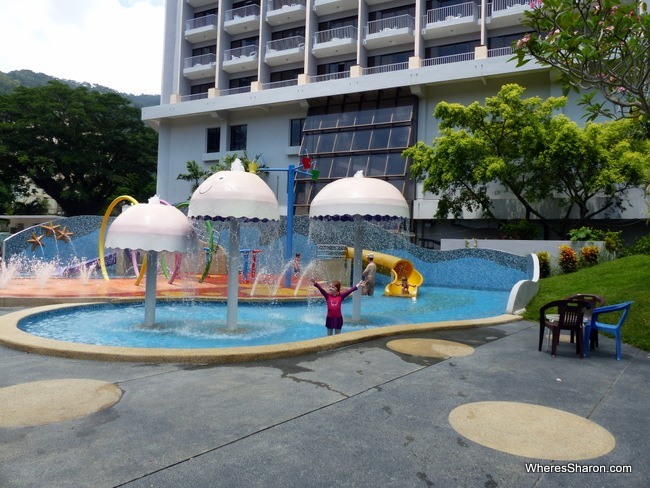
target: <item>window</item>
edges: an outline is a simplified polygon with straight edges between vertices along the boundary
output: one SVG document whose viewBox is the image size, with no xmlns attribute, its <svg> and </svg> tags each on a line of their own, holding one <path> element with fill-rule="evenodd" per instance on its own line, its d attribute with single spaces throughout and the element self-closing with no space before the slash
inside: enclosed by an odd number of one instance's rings
<svg viewBox="0 0 650 488">
<path fill-rule="evenodd" d="M 231 40 L 230 47 L 231 49 L 244 47 L 249 46 L 258 46 L 259 41 L 259 37 L 255 36 L 257 37 L 254 37 L 243 39 L 232 41 Z"/>
<path fill-rule="evenodd" d="M 214 128 L 207 128 L 207 143 L 206 152 L 209 153 L 220 152 L 220 127 Z"/>
<path fill-rule="evenodd" d="M 284 30 L 272 33 L 272 40 L 276 40 L 299 36 L 300 37 L 305 37 L 305 27 L 297 27 L 290 29 Z"/>
<path fill-rule="evenodd" d="M 235 125 L 230 127 L 230 144 L 229 151 L 241 150 L 246 150 L 247 134 L 247 125 Z"/>
<path fill-rule="evenodd" d="M 207 83 L 203 84 L 193 85 L 190 88 L 190 93 L 193 95 L 197 95 L 207 93 L 210 88 L 214 88 L 214 83 Z"/>
<path fill-rule="evenodd" d="M 305 117 L 300 119 L 291 119 L 290 124 L 290 143 L 289 141 L 290 146 L 300 146 L 302 141 L 302 133 L 305 121 Z"/>
</svg>

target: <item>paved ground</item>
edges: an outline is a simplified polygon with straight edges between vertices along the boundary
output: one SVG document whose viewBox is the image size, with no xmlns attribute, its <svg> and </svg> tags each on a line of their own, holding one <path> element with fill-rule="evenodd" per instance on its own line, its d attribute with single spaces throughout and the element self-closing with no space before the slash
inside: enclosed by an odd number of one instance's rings
<svg viewBox="0 0 650 488">
<path fill-rule="evenodd" d="M 45 380 L 80 379 L 98 380 L 118 386 L 124 394 L 113 406 L 71 420 L 26 427 L 0 427 L 0 487 L 28 487 L 354 487 L 612 487 L 647 486 L 650 475 L 648 459 L 650 392 L 650 354 L 624 345 L 622 362 L 614 359 L 614 341 L 602 337 L 599 350 L 582 361 L 575 356 L 573 346 L 561 343 L 557 359 L 537 350 L 538 325 L 523 321 L 504 325 L 449 332 L 433 332 L 405 336 L 453 340 L 474 347 L 474 354 L 443 360 L 407 355 L 385 346 L 396 337 L 376 340 L 308 356 L 233 365 L 194 365 L 115 363 L 46 357 L 0 348 L 0 389 Z M 460 406 L 486 401 L 527 403 L 562 410 L 597 424 L 612 434 L 616 445 L 606 454 L 574 463 L 526 457 L 489 448 L 458 433 L 449 422 L 449 414 Z M 527 462 L 549 469 L 582 471 L 592 466 L 631 466 L 632 473 L 526 473 Z M 548 428 L 548 435 L 530 435 L 532 446 L 549 442 L 564 430 L 561 422 Z M 536 419 L 530 418 L 531 431 Z"/>
</svg>

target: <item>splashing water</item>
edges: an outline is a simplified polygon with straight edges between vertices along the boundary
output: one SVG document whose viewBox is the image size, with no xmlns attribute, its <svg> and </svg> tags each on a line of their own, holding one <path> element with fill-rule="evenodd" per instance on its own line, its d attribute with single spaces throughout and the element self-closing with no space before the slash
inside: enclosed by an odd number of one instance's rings
<svg viewBox="0 0 650 488">
<path fill-rule="evenodd" d="M 45 288 L 48 282 L 55 273 L 57 268 L 56 262 L 50 261 L 35 261 L 32 265 L 32 272 L 37 282 L 39 288 L 41 289 Z"/>
<path fill-rule="evenodd" d="M 11 261 L 5 265 L 0 259 L 0 289 L 6 288 L 18 273 L 18 265 L 15 261 Z"/>
</svg>

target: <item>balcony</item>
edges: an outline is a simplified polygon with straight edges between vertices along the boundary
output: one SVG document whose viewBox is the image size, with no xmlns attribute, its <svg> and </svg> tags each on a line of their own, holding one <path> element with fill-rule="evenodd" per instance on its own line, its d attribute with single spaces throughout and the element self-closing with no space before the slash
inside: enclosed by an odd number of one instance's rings
<svg viewBox="0 0 650 488">
<path fill-rule="evenodd" d="M 300 36 L 291 37 L 267 42 L 266 46 L 265 63 L 271 66 L 276 66 L 304 61 L 304 54 L 305 38 Z"/>
<path fill-rule="evenodd" d="M 259 30 L 260 12 L 260 7 L 254 4 L 226 11 L 224 21 L 224 30 L 228 33 L 232 35 L 240 34 Z"/>
<path fill-rule="evenodd" d="M 371 5 L 375 5 L 389 2 L 394 0 L 366 0 L 366 4 Z"/>
<path fill-rule="evenodd" d="M 268 24 L 275 26 L 306 20 L 306 0 L 272 0 L 269 5 L 266 15 L 266 20 Z"/>
<path fill-rule="evenodd" d="M 350 10 L 357 10 L 359 5 L 359 0 L 314 0 L 313 10 L 317 15 L 321 16 L 338 13 Z"/>
<path fill-rule="evenodd" d="M 446 37 L 452 35 L 459 35 L 479 32 L 480 28 L 478 24 L 479 14 L 479 6 L 473 2 L 467 2 L 461 4 L 429 10 L 423 18 L 423 28 L 422 33 L 424 38 L 428 40 Z"/>
<path fill-rule="evenodd" d="M 192 43 L 196 43 L 218 38 L 217 37 L 217 16 L 214 14 L 210 14 L 202 17 L 191 19 L 186 22 L 185 35 L 186 40 Z"/>
<path fill-rule="evenodd" d="M 519 25 L 525 16 L 524 12 L 531 9 L 530 4 L 530 0 L 494 0 L 489 5 L 491 8 L 491 14 L 488 15 L 491 29 Z"/>
<path fill-rule="evenodd" d="M 314 33 L 314 44 L 312 50 L 312 54 L 318 58 L 322 58 L 342 54 L 347 54 L 356 52 L 357 33 L 357 28 L 353 26 L 346 26 Z"/>
<path fill-rule="evenodd" d="M 185 59 L 183 73 L 184 77 L 191 80 L 196 80 L 206 78 L 214 78 L 216 73 L 216 54 L 202 54 L 204 55 L 195 56 Z"/>
<path fill-rule="evenodd" d="M 410 15 L 403 15 L 395 17 L 368 22 L 364 30 L 365 32 L 363 44 L 369 49 L 374 49 L 414 42 L 415 19 Z"/>
<path fill-rule="evenodd" d="M 187 3 L 192 6 L 196 8 L 199 7 L 203 7 L 211 4 L 215 4 L 216 5 L 218 0 L 187 0 Z"/>
<path fill-rule="evenodd" d="M 223 70 L 229 73 L 239 73 L 258 69 L 257 68 L 258 54 L 257 46 L 245 46 L 224 51 Z"/>
</svg>

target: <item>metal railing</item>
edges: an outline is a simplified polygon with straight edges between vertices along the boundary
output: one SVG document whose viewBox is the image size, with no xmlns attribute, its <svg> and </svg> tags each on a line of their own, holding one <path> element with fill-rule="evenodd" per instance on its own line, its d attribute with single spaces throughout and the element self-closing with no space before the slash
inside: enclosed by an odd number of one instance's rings
<svg viewBox="0 0 650 488">
<path fill-rule="evenodd" d="M 217 15 L 213 14 L 210 14 L 205 16 L 187 20 L 186 25 L 186 30 L 190 30 L 209 26 L 217 27 Z"/>
<path fill-rule="evenodd" d="M 242 19 L 248 17 L 254 16 L 259 17 L 260 13 L 260 6 L 253 4 L 227 11 L 225 12 L 224 21 L 227 22 Z"/>
<path fill-rule="evenodd" d="M 248 86 L 239 87 L 221 90 L 219 91 L 219 95 L 222 96 L 232 95 L 237 94 L 250 92 L 251 88 L 249 84 Z"/>
<path fill-rule="evenodd" d="M 205 66 L 216 64 L 216 55 L 211 53 L 209 54 L 204 54 L 187 58 L 184 61 L 184 69 L 192 68 L 193 67 L 207 65 Z"/>
<path fill-rule="evenodd" d="M 494 12 L 513 8 L 514 7 L 524 7 L 530 4 L 530 0 L 493 0 L 491 3 L 491 11 Z"/>
<path fill-rule="evenodd" d="M 203 92 L 203 93 L 184 95 L 180 97 L 180 101 L 183 102 L 195 100 L 206 99 L 208 98 L 208 92 Z"/>
<path fill-rule="evenodd" d="M 478 7 L 476 3 L 472 2 L 468 2 L 460 4 L 428 10 L 425 16 L 423 16 L 423 21 L 425 25 L 446 21 L 468 17 L 473 17 L 476 21 L 478 18 Z"/>
<path fill-rule="evenodd" d="M 267 11 L 273 11 L 282 9 L 284 7 L 302 6 L 305 7 L 306 5 L 306 0 L 272 0 L 269 4 Z"/>
<path fill-rule="evenodd" d="M 310 82 L 312 83 L 332 80 L 350 78 L 350 71 L 341 71 L 343 72 L 331 73 L 322 75 L 312 76 L 310 78 Z"/>
<path fill-rule="evenodd" d="M 357 39 L 357 28 L 353 26 L 345 26 L 336 28 L 317 32 L 314 35 L 314 45 L 316 45 L 332 41 L 341 40 Z"/>
<path fill-rule="evenodd" d="M 362 69 L 362 74 L 365 75 L 384 73 L 402 70 L 409 69 L 409 62 L 399 62 L 401 63 L 396 63 L 379 66 L 371 67 Z"/>
<path fill-rule="evenodd" d="M 425 67 L 453 63 L 465 61 L 474 60 L 475 58 L 475 54 L 472 50 L 472 52 L 458 54 L 438 57 L 425 59 L 422 62 L 422 66 Z"/>
<path fill-rule="evenodd" d="M 254 58 L 257 54 L 257 46 L 251 45 L 225 50 L 224 53 L 224 62 L 230 61 L 234 61 L 238 60 L 242 58 Z"/>
<path fill-rule="evenodd" d="M 302 36 L 295 36 L 291 37 L 270 41 L 268 41 L 266 45 L 266 50 L 267 54 L 277 51 L 284 51 L 292 49 L 304 49 L 305 42 L 305 38 Z"/>
<path fill-rule="evenodd" d="M 344 259 L 346 252 L 346 246 L 341 244 L 317 244 L 317 259 L 335 259 L 333 258 Z"/>
<path fill-rule="evenodd" d="M 290 86 L 295 86 L 299 83 L 297 78 L 289 80 L 284 80 L 273 82 L 266 83 L 262 84 L 263 91 L 264 90 L 278 88 Z"/>
<path fill-rule="evenodd" d="M 364 29 L 365 33 L 365 36 L 381 33 L 390 34 L 389 31 L 394 30 L 407 28 L 413 30 L 415 27 L 415 18 L 410 15 L 406 14 L 399 16 L 372 21 L 367 23 Z"/>
<path fill-rule="evenodd" d="M 501 48 L 497 48 L 488 50 L 488 58 L 510 55 L 512 54 L 512 48 L 510 47 L 503 47 Z"/>
</svg>

